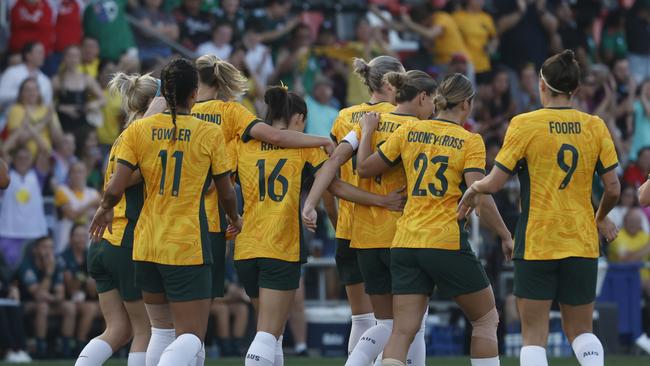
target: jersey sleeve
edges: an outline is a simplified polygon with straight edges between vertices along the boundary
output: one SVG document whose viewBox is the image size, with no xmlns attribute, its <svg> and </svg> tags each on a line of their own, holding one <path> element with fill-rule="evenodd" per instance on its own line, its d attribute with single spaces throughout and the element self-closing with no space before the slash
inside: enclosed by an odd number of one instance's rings
<svg viewBox="0 0 650 366">
<path fill-rule="evenodd" d="M 132 124 L 123 132 L 115 143 L 115 150 L 116 162 L 127 166 L 133 170 L 136 170 L 138 166 L 138 146 L 142 146 L 138 142 L 138 124 Z"/>
<path fill-rule="evenodd" d="M 231 108 L 229 110 L 230 115 L 236 123 L 237 128 L 236 133 L 240 138 L 244 142 L 251 140 L 250 132 L 254 125 L 262 121 L 256 115 L 251 112 L 245 107 L 238 103 L 233 103 Z M 225 136 L 227 141 L 231 141 L 235 136 Z"/>
<path fill-rule="evenodd" d="M 515 118 L 511 122 L 507 130 L 503 145 L 495 160 L 495 165 L 499 168 L 512 175 L 514 174 L 518 163 L 524 157 L 529 140 L 530 134 L 527 136 L 521 127 L 521 120 Z"/>
<path fill-rule="evenodd" d="M 404 125 L 402 125 L 382 144 L 376 150 L 380 157 L 390 166 L 394 166 L 400 163 L 404 140 L 404 138 L 407 132 L 407 127 Z"/>
<path fill-rule="evenodd" d="M 232 170 L 232 162 L 226 148 L 225 139 L 220 129 L 215 126 L 210 126 L 210 131 L 207 136 L 204 143 L 207 144 L 205 147 L 207 153 L 210 157 L 211 161 L 211 176 L 221 176 L 225 174 L 229 174 Z"/>
<path fill-rule="evenodd" d="M 471 172 L 479 172 L 485 174 L 486 154 L 486 150 L 485 145 L 481 136 L 477 134 L 473 134 L 467 142 L 468 144 L 466 148 L 464 168 L 463 171 L 464 173 Z"/>
<path fill-rule="evenodd" d="M 339 116 L 335 120 L 332 127 L 330 134 L 331 139 L 338 144 L 342 141 L 342 139 L 346 136 L 349 131 L 347 127 L 346 128 L 347 124 L 343 118 Z"/>
<path fill-rule="evenodd" d="M 600 151 L 598 160 L 596 168 L 598 175 L 602 175 L 614 169 L 618 166 L 618 159 L 615 147 L 609 131 L 604 122 L 599 119 L 600 129 L 601 130 L 600 137 Z"/>
</svg>

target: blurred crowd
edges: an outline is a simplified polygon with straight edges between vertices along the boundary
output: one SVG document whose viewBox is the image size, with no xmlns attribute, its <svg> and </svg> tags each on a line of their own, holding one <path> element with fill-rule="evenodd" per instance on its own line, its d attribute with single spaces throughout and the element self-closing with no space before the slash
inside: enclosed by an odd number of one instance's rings
<svg viewBox="0 0 650 366">
<path fill-rule="evenodd" d="M 650 0 L 442 0 L 422 1 L 372 0 L 368 1 L 212 0 L 3 0 L 5 18 L 0 21 L 0 156 L 11 165 L 11 186 L 0 195 L 0 344 L 10 362 L 28 361 L 26 338 L 33 356 L 72 356 L 95 332 L 99 314 L 95 287 L 86 270 L 87 224 L 98 206 L 108 150 L 121 131 L 125 116 L 120 109 L 122 96 L 108 93 L 107 84 L 114 72 L 157 74 L 162 63 L 175 55 L 192 57 L 211 53 L 234 64 L 249 80 L 248 91 L 240 102 L 259 116 L 265 115 L 262 97 L 267 86 L 282 84 L 306 97 L 308 108 L 306 133 L 328 136 L 339 109 L 368 100 L 368 93 L 362 82 L 352 75 L 351 60 L 356 56 L 367 60 L 383 54 L 399 57 L 407 69 L 419 69 L 439 78 L 450 72 L 462 72 L 475 82 L 477 92 L 473 118 L 465 127 L 484 136 L 490 169 L 512 116 L 541 107 L 538 92 L 538 69 L 548 56 L 566 48 L 575 50 L 582 67 L 582 85 L 574 99 L 577 108 L 604 118 L 615 141 L 621 165 L 619 171 L 624 186 L 620 204 L 610 216 L 621 229 L 618 240 L 602 250 L 605 257 L 614 262 L 647 261 L 650 256 L 650 209 L 640 208 L 635 194 L 650 172 Z M 247 330 L 249 308 L 232 270 L 228 297 L 215 305 L 215 338 L 223 354 L 235 354 Z M 502 214 L 512 232 L 518 218 L 518 186 L 515 179 L 495 197 Z M 496 238 L 483 229 L 481 255 L 494 282 L 504 267 Z M 314 242 L 331 243 L 332 230 L 320 230 Z M 644 268 L 642 275 L 644 295 L 650 296 L 650 271 Z M 314 246 L 314 256 L 334 254 L 324 244 Z M 330 296 L 340 296 L 340 287 L 330 280 Z M 600 198 L 599 182 L 594 180 L 594 203 Z"/>
</svg>

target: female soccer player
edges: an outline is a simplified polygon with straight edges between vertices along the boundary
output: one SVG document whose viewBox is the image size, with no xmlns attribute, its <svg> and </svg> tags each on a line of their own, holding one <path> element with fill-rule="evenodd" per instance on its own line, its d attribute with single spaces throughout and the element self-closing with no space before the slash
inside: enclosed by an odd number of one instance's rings
<svg viewBox="0 0 650 366">
<path fill-rule="evenodd" d="M 185 59 L 174 59 L 161 70 L 161 90 L 170 111 L 136 121 L 122 134 L 116 159 L 118 163 L 113 177 L 106 188 L 102 202 L 90 229 L 95 237 L 101 235 L 111 218 L 112 209 L 122 195 L 132 171 L 139 167 L 145 183 L 145 200 L 135 231 L 133 257 L 135 261 L 136 283 L 142 288 L 145 304 L 163 304 L 169 302 L 173 316 L 176 339 L 163 352 L 158 365 L 186 365 L 194 361 L 202 348 L 212 296 L 212 260 L 204 201 L 204 196 L 211 179 L 215 183 L 221 203 L 233 227 L 241 229 L 241 219 L 237 213 L 235 194 L 229 178 L 230 173 L 225 157 L 225 143 L 222 132 L 216 127 L 189 115 L 196 98 L 198 83 L 198 74 L 193 64 Z"/>
<path fill-rule="evenodd" d="M 364 291 L 363 280 L 359 267 L 356 250 L 350 247 L 353 218 L 353 203 L 339 199 L 338 216 L 336 227 L 336 264 L 340 279 L 345 287 L 352 314 L 352 323 L 347 352 L 351 353 L 364 332 L 375 325 L 376 321 L 372 311 L 372 305 L 368 296 Z M 391 86 L 383 81 L 383 75 L 392 71 L 403 72 L 404 68 L 398 60 L 390 56 L 379 56 L 367 63 L 361 59 L 354 59 L 354 70 L 368 88 L 371 96 L 368 102 L 346 108 L 340 111 L 338 116 L 333 125 L 331 133 L 332 139 L 338 143 L 351 131 L 365 113 L 370 112 L 392 112 L 395 108 L 394 104 L 395 93 Z M 340 171 L 340 179 L 355 186 L 358 178 L 355 171 L 354 160 L 351 160 L 351 149 L 341 144 L 334 152 L 324 166 L 329 171 Z M 324 189 L 316 196 L 312 197 L 312 202 L 321 197 Z"/>
<path fill-rule="evenodd" d="M 438 115 L 437 119 L 412 122 L 402 125 L 370 157 L 358 156 L 357 164 L 360 177 L 373 177 L 402 162 L 406 175 L 408 199 L 402 216 L 398 220 L 390 254 L 391 264 L 394 322 L 392 333 L 383 354 L 383 365 L 404 365 L 409 347 L 421 324 L 422 316 L 426 310 L 429 297 L 435 285 L 442 296 L 454 298 L 473 325 L 471 345 L 472 365 L 499 365 L 496 329 L 498 318 L 492 290 L 483 268 L 469 246 L 463 220 L 456 220 L 455 207 L 466 184 L 470 184 L 484 176 L 485 148 L 481 136 L 469 132 L 462 127 L 471 112 L 474 93 L 471 82 L 462 74 L 452 74 L 445 78 L 438 88 L 434 101 Z M 491 198 L 482 201 L 483 219 L 500 237 L 505 249 L 511 247 L 512 240 Z M 361 146 L 367 144 L 377 126 L 377 120 L 370 117 L 363 119 Z"/>
<path fill-rule="evenodd" d="M 523 347 L 520 354 L 520 365 L 547 365 L 545 348 L 549 329 L 549 313 L 552 301 L 557 300 L 560 304 L 563 329 L 581 366 L 604 365 L 603 347 L 592 331 L 592 316 L 596 289 L 597 261 L 599 254 L 598 231 L 610 242 L 617 236 L 617 228 L 606 216 L 618 201 L 620 186 L 615 170 L 618 163 L 613 142 L 606 126 L 599 117 L 580 112 L 571 107 L 571 98 L 579 87 L 580 69 L 572 51 L 566 50 L 546 60 L 541 69 L 539 87 L 543 109 L 516 116 L 509 125 L 503 146 L 495 161 L 496 168 L 486 178 L 471 184 L 459 206 L 459 217 L 463 217 L 470 208 L 475 206 L 479 194 L 494 193 L 501 189 L 510 176 L 517 173 L 521 186 L 521 202 L 522 210 L 515 236 L 514 266 L 515 272 L 514 292 L 522 324 Z M 595 170 L 600 176 L 606 188 L 595 218 L 591 200 L 593 175 Z"/>
<path fill-rule="evenodd" d="M 347 364 L 352 366 L 369 364 L 376 359 L 384 347 L 390 335 L 392 326 L 392 307 L 390 257 L 390 248 L 395 232 L 397 219 L 401 216 L 401 212 L 391 212 L 383 208 L 354 205 L 353 210 L 353 218 L 350 247 L 355 249 L 366 292 L 370 297 L 377 324 L 364 332 L 359 342 L 349 356 Z M 360 125 L 356 125 L 351 132 L 346 135 L 337 151 L 343 150 L 346 156 L 351 157 L 359 147 L 357 163 L 363 152 L 366 158 L 375 147 L 381 144 L 401 125 L 428 118 L 434 113 L 433 97 L 437 84 L 427 73 L 413 70 L 405 73 L 391 72 L 385 75 L 384 81 L 393 87 L 396 93 L 397 108 L 392 112 L 381 114 L 379 125 L 376 131 L 362 131 Z M 377 194 L 384 194 L 396 190 L 401 190 L 407 184 L 403 167 L 399 164 L 388 171 L 375 177 L 358 179 L 358 187 Z M 315 182 L 305 203 L 304 210 L 308 223 L 315 223 L 315 207 L 321 194 L 336 175 L 337 165 L 327 164 Z M 424 365 L 425 359 L 424 329 L 422 329 L 409 355 L 411 365 Z M 362 134 L 368 132 L 370 137 L 363 146 L 358 146 Z"/>
<path fill-rule="evenodd" d="M 134 283 L 134 267 L 132 256 L 134 229 L 144 200 L 143 185 L 139 172 L 136 170 L 124 195 L 114 209 L 112 224 L 112 232 L 105 233 L 99 243 L 93 243 L 89 249 L 88 260 L 89 274 L 95 279 L 101 308 L 106 324 L 106 329 L 103 334 L 90 341 L 84 348 L 77 359 L 76 366 L 95 366 L 103 364 L 114 352 L 129 342 L 133 338 L 128 359 L 128 366 L 145 366 L 145 353 L 150 337 L 150 324 L 142 299 L 141 291 Z M 158 81 L 149 75 L 128 75 L 118 72 L 109 83 L 110 92 L 122 95 L 122 108 L 127 115 L 125 128 L 142 116 L 158 89 Z M 112 146 L 105 175 L 105 187 L 116 169 L 115 157 L 119 142 Z"/>
<path fill-rule="evenodd" d="M 328 156 L 319 148 L 286 149 L 261 141 L 240 142 L 238 154 L 238 174 L 243 196 L 245 224 L 235 243 L 235 264 L 239 277 L 258 312 L 257 334 L 246 356 L 246 365 L 278 365 L 282 357 L 282 334 L 300 279 L 300 265 L 306 261 L 306 249 L 302 240 L 302 227 L 300 219 L 300 194 L 306 179 L 315 173 Z M 276 128 L 286 128 L 299 132 L 303 131 L 307 110 L 304 100 L 296 94 L 289 92 L 284 87 L 273 87 L 266 90 L 265 99 L 268 109 L 266 119 Z M 329 188 L 333 193 L 358 204 L 374 205 L 388 197 L 365 192 L 338 179 Z"/>
</svg>

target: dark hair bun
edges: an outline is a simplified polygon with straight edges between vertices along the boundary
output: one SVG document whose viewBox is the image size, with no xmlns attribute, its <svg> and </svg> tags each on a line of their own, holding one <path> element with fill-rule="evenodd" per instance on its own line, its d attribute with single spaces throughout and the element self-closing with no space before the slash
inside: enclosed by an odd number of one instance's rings
<svg viewBox="0 0 650 366">
<path fill-rule="evenodd" d="M 574 51 L 569 49 L 567 49 L 562 52 L 561 51 L 560 58 L 561 62 L 566 66 L 570 65 L 574 62 L 576 61 Z"/>
<path fill-rule="evenodd" d="M 394 87 L 397 91 L 398 90 L 402 89 L 405 85 L 407 81 L 407 78 L 405 73 L 395 72 L 389 72 L 384 76 L 384 80 Z"/>
<path fill-rule="evenodd" d="M 265 105 L 277 107 L 286 104 L 288 96 L 288 91 L 284 87 L 280 86 L 273 86 L 269 87 L 265 93 L 264 97 Z"/>
</svg>

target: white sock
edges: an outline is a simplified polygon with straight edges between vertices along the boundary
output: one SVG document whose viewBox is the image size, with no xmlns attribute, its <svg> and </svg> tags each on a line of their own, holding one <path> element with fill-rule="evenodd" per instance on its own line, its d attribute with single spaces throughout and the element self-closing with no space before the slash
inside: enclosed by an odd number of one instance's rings
<svg viewBox="0 0 650 366">
<path fill-rule="evenodd" d="M 272 366 L 274 365 L 277 342 L 276 338 L 270 333 L 258 331 L 246 354 L 245 362 L 245 366 Z"/>
<path fill-rule="evenodd" d="M 548 366 L 548 362 L 546 356 L 546 350 L 544 347 L 536 346 L 522 346 L 520 353 L 520 366 Z"/>
<path fill-rule="evenodd" d="M 426 347 L 425 336 L 426 320 L 428 316 L 428 307 L 424 314 L 421 324 L 420 328 L 416 334 L 409 348 L 406 361 L 406 365 L 413 366 L 425 366 L 426 360 Z"/>
<path fill-rule="evenodd" d="M 296 344 L 294 348 L 295 353 L 300 353 L 306 350 L 307 350 L 307 346 L 305 342 L 296 343 Z"/>
<path fill-rule="evenodd" d="M 164 350 L 174 341 L 175 337 L 175 329 L 165 329 L 152 327 L 150 340 L 148 344 L 146 355 L 146 366 L 157 366 L 161 356 Z"/>
<path fill-rule="evenodd" d="M 384 366 L 406 366 L 404 363 L 398 360 L 394 359 L 387 359 L 383 360 L 381 365 Z"/>
<path fill-rule="evenodd" d="M 471 358 L 471 365 L 474 366 L 498 366 L 500 365 L 500 361 L 498 356 L 490 358 L 481 358 L 479 359 Z"/>
<path fill-rule="evenodd" d="M 604 352 L 602 344 L 594 334 L 590 333 L 583 333 L 573 340 L 572 347 L 579 363 L 582 366 L 600 366 L 604 365 Z"/>
<path fill-rule="evenodd" d="M 194 334 L 185 333 L 178 336 L 164 351 L 157 366 L 189 366 L 191 362 L 194 362 L 203 345 L 202 341 Z"/>
<path fill-rule="evenodd" d="M 356 346 L 348 358 L 345 366 L 366 366 L 376 361 L 378 356 L 382 353 L 383 349 L 387 343 L 392 330 L 393 319 L 386 319 L 384 320 L 377 320 L 377 325 L 364 332 Z"/>
<path fill-rule="evenodd" d="M 112 347 L 106 342 L 98 338 L 94 338 L 85 346 L 78 357 L 76 361 L 75 366 L 100 366 L 110 358 L 113 353 Z"/>
<path fill-rule="evenodd" d="M 204 366 L 206 357 L 205 346 L 205 344 L 203 344 L 200 351 L 199 352 L 196 357 L 195 364 L 197 366 Z"/>
<path fill-rule="evenodd" d="M 376 320 L 373 313 L 365 313 L 367 314 L 351 315 L 351 328 L 348 346 L 348 355 L 351 354 L 356 345 L 364 332 L 376 325 Z"/>
<path fill-rule="evenodd" d="M 146 362 L 146 352 L 132 352 L 128 354 L 127 366 L 145 366 Z"/>
<path fill-rule="evenodd" d="M 283 336 L 280 336 L 277 341 L 276 344 L 275 348 L 274 361 L 273 365 L 276 366 L 283 366 L 284 364 L 284 359 L 282 343 L 283 343 Z"/>
</svg>

